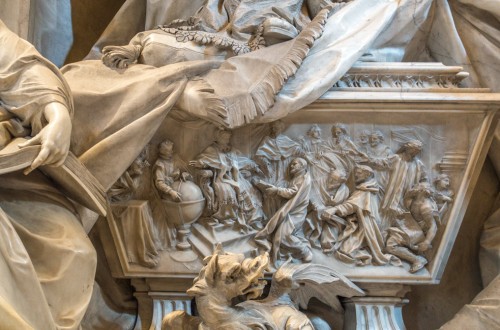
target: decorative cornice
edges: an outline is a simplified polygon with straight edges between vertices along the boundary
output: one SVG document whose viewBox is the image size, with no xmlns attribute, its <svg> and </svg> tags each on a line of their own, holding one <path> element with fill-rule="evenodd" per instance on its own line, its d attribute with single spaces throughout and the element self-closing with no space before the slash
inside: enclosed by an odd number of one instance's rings
<svg viewBox="0 0 500 330">
<path fill-rule="evenodd" d="M 435 89 L 456 89 L 460 88 L 460 83 L 470 75 L 466 72 L 464 72 L 462 67 L 456 66 L 446 66 L 441 63 L 419 63 L 409 62 L 385 63 L 381 62 L 367 63 L 360 62 L 353 65 L 351 69 L 332 87 L 332 91 L 359 89 L 383 90 L 392 89 L 418 90 Z"/>
</svg>

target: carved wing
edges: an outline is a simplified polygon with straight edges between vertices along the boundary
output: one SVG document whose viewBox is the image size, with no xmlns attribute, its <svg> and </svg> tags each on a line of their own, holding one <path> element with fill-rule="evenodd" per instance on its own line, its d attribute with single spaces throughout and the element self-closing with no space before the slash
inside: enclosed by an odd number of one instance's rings
<svg viewBox="0 0 500 330">
<path fill-rule="evenodd" d="M 273 277 L 273 282 L 277 281 L 276 285 L 282 287 L 290 287 L 289 293 L 290 297 L 294 303 L 304 309 L 307 309 L 310 298 L 316 298 L 331 307 L 337 311 L 342 312 L 343 310 L 337 296 L 348 297 L 365 295 L 363 291 L 343 275 L 326 266 L 317 264 L 293 264 L 287 262 L 278 269 Z"/>
</svg>

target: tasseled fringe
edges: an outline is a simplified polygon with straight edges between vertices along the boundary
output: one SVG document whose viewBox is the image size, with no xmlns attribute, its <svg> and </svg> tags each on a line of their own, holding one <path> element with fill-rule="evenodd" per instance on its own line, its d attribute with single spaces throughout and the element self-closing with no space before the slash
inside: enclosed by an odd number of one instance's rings
<svg viewBox="0 0 500 330">
<path fill-rule="evenodd" d="M 274 105 L 276 96 L 281 90 L 288 79 L 295 74 L 307 55 L 314 42 L 322 35 L 324 27 L 329 16 L 344 6 L 344 3 L 332 4 L 328 5 L 320 11 L 307 27 L 303 29 L 295 39 L 288 53 L 282 58 L 280 63 L 273 65 L 263 79 L 249 91 L 249 97 L 245 98 L 240 98 L 237 103 L 229 104 L 215 94 L 209 83 L 200 78 L 200 92 L 205 103 L 209 119 L 228 128 L 233 128 L 241 126 L 247 123 L 251 123 L 253 119 L 264 114 Z"/>
<path fill-rule="evenodd" d="M 224 127 L 230 127 L 230 121 L 229 121 L 227 108 L 224 103 L 223 100 L 216 95 L 213 88 L 205 79 L 201 78 L 198 78 L 191 80 L 194 85 L 193 89 L 196 93 L 203 101 L 203 105 L 207 111 L 207 116 L 209 120 L 215 123 Z"/>
<path fill-rule="evenodd" d="M 251 97 L 255 105 L 256 115 L 262 115 L 274 105 L 275 101 L 275 97 L 280 91 L 288 79 L 295 74 L 307 55 L 315 40 L 321 36 L 325 25 L 333 6 L 329 5 L 320 11 L 307 27 L 302 30 L 295 40 L 289 52 L 285 56 L 280 63 L 273 66 L 261 82 L 254 87 L 250 92 Z"/>
</svg>

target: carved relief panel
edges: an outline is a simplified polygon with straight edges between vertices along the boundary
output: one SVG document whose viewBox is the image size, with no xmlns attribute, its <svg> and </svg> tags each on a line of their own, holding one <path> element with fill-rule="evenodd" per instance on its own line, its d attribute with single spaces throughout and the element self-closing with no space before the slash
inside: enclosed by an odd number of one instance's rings
<svg viewBox="0 0 500 330">
<path fill-rule="evenodd" d="M 186 121 L 174 115 L 166 121 L 147 149 L 119 182 L 134 182 L 131 195 L 113 205 L 114 220 L 109 224 L 118 249 L 121 266 L 126 277 L 180 277 L 190 281 L 201 268 L 203 259 L 211 254 L 218 242 L 227 251 L 240 253 L 253 258 L 264 251 L 269 252 L 273 266 L 277 267 L 290 258 L 296 263 L 313 262 L 327 265 L 357 281 L 435 282 L 440 276 L 463 213 L 470 184 L 474 179 L 472 169 L 481 157 L 481 151 L 492 116 L 487 106 L 462 104 L 400 103 L 389 97 L 385 103 L 366 92 L 356 93 L 350 92 L 327 94 L 314 104 L 279 121 L 249 125 L 230 131 L 199 120 Z"/>
</svg>

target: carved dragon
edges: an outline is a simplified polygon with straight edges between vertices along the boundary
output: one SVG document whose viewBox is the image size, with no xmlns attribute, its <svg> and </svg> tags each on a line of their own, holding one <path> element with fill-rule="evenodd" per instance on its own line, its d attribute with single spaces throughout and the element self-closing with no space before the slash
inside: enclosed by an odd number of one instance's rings
<svg viewBox="0 0 500 330">
<path fill-rule="evenodd" d="M 343 311 L 337 296 L 349 297 L 363 295 L 362 291 L 344 276 L 325 266 L 314 264 L 292 264 L 290 260 L 282 265 L 273 275 L 269 294 L 263 300 L 254 300 L 261 297 L 267 282 L 264 278 L 264 272 L 268 270 L 269 258 L 267 253 L 255 258 L 246 258 L 241 254 L 225 253 L 219 246 L 211 257 L 204 258 L 205 265 L 187 293 L 195 298 L 199 317 L 191 316 L 182 311 L 172 312 L 165 317 L 162 324 L 162 330 L 251 330 L 314 330 L 314 325 L 299 308 L 306 309 L 310 299 L 314 297 L 338 311 Z"/>
</svg>

